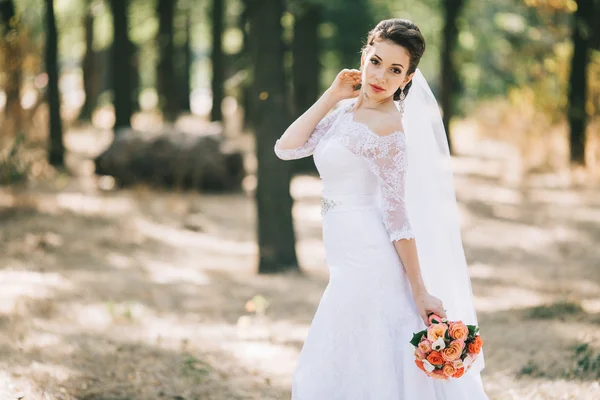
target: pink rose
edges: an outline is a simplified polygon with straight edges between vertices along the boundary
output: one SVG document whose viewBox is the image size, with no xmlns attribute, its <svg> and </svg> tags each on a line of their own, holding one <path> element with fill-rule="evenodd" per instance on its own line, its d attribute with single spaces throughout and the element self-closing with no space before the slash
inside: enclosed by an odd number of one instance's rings
<svg viewBox="0 0 600 400">
<path fill-rule="evenodd" d="M 442 317 L 441 317 L 436 314 L 433 314 L 428 317 L 429 326 L 430 325 L 436 323 L 442 323 Z M 437 322 L 433 321 L 436 320 Z"/>
<path fill-rule="evenodd" d="M 420 360 L 426 359 L 426 354 L 419 349 L 421 348 L 416 348 L 414 353 L 417 359 Z"/>
<path fill-rule="evenodd" d="M 432 349 L 431 342 L 427 339 L 425 338 L 418 344 L 418 348 L 424 353 L 429 353 Z"/>
</svg>

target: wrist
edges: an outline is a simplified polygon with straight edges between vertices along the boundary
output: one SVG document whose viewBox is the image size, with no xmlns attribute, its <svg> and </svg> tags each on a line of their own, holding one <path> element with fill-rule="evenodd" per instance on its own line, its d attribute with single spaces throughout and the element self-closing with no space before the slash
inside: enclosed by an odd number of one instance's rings
<svg viewBox="0 0 600 400">
<path fill-rule="evenodd" d="M 413 295 L 415 298 L 424 296 L 428 294 L 428 292 L 424 285 L 416 285 L 412 287 L 411 287 Z"/>
<path fill-rule="evenodd" d="M 338 95 L 330 88 L 328 88 L 324 93 L 322 97 L 322 98 L 326 103 L 332 107 L 336 105 L 337 103 L 343 99 Z"/>
</svg>

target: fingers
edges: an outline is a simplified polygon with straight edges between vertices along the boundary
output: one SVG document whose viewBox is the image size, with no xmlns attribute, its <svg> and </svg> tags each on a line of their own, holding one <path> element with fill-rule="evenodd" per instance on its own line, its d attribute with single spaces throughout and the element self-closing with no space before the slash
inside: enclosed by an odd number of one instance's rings
<svg viewBox="0 0 600 400">
<path fill-rule="evenodd" d="M 443 304 L 438 305 L 433 311 L 439 316 L 443 318 L 447 318 L 446 310 L 444 309 Z"/>
<path fill-rule="evenodd" d="M 429 325 L 428 318 L 426 314 L 427 313 L 421 313 L 420 315 L 426 327 L 427 326 Z"/>
<path fill-rule="evenodd" d="M 341 79 L 346 80 L 352 80 L 354 81 L 359 80 L 360 82 L 361 76 L 361 72 L 358 70 L 352 69 L 354 70 L 347 69 L 345 69 L 341 71 L 339 75 Z"/>
</svg>

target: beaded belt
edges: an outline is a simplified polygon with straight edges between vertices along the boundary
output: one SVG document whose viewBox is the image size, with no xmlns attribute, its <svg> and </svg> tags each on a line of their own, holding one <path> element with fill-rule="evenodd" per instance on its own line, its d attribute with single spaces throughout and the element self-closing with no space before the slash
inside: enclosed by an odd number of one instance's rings
<svg viewBox="0 0 600 400">
<path fill-rule="evenodd" d="M 370 209 L 378 207 L 378 196 L 371 194 L 354 194 L 346 195 L 336 194 L 330 196 L 325 196 L 321 197 L 321 217 L 325 216 L 329 212 L 334 210 L 339 211 L 346 211 Z"/>
<path fill-rule="evenodd" d="M 337 207 L 341 205 L 341 203 L 340 202 L 329 199 L 322 197 L 321 200 L 321 215 L 322 217 L 328 212 Z"/>
</svg>

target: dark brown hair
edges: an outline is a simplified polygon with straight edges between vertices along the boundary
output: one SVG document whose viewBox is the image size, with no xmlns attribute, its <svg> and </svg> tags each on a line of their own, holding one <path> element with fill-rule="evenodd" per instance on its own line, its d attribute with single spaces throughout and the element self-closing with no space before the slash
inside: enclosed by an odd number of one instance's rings
<svg viewBox="0 0 600 400">
<path fill-rule="evenodd" d="M 407 72 L 407 76 L 415 72 L 422 56 L 425 50 L 425 40 L 418 26 L 406 19 L 388 19 L 378 23 L 376 27 L 369 32 L 366 44 L 363 48 L 364 55 L 372 45 L 377 41 L 389 41 L 405 48 L 410 53 L 410 63 Z M 394 94 L 394 100 L 399 100 L 402 90 L 399 88 Z M 404 88 L 404 94 L 407 95 L 412 83 L 412 79 Z"/>
</svg>

